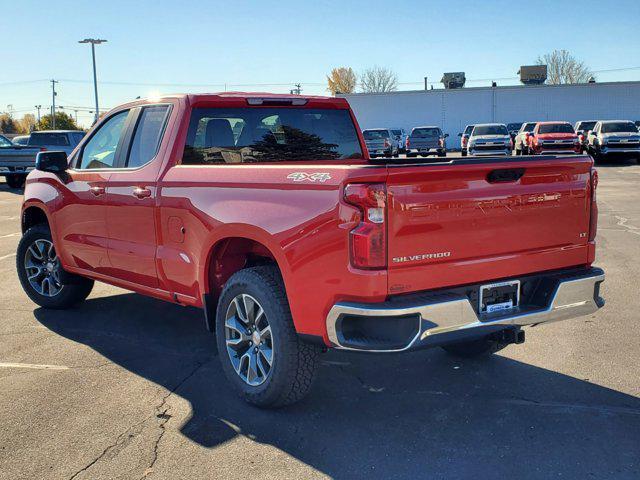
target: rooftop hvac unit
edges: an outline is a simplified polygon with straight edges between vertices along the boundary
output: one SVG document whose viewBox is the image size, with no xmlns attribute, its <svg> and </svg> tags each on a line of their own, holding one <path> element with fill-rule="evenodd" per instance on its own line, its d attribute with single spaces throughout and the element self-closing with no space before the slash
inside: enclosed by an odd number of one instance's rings
<svg viewBox="0 0 640 480">
<path fill-rule="evenodd" d="M 465 72 L 451 72 L 449 73 L 444 73 L 441 81 L 444 85 L 445 89 L 453 89 L 460 88 L 464 87 L 466 81 Z"/>
<path fill-rule="evenodd" d="M 529 85 L 537 85 L 542 84 L 546 81 L 547 77 L 547 65 L 534 65 L 530 66 L 521 66 L 518 72 L 520 76 L 520 80 L 522 84 Z"/>
</svg>

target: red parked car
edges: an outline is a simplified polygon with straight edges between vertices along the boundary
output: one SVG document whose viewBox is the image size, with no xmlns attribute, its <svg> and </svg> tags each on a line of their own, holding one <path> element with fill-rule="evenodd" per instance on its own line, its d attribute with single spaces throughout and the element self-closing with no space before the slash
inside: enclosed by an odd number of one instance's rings
<svg viewBox="0 0 640 480">
<path fill-rule="evenodd" d="M 538 155 L 541 154 L 559 154 L 574 153 L 578 154 L 582 153 L 582 146 L 578 137 L 572 125 L 567 122 L 538 122 L 528 137 L 528 150 L 530 154 Z"/>
<path fill-rule="evenodd" d="M 593 313 L 604 304 L 598 292 L 605 273 L 591 265 L 595 257 L 597 175 L 590 157 L 454 159 L 445 165 L 405 159 L 370 159 L 357 123 L 345 99 L 288 95 L 223 93 L 169 96 L 158 100 L 140 100 L 117 107 L 99 121 L 70 156 L 54 151 L 39 153 L 36 168 L 27 178 L 22 211 L 22 236 L 17 253 L 17 271 L 26 295 L 43 308 L 65 309 L 87 298 L 96 279 L 176 304 L 203 307 L 206 327 L 216 335 L 221 365 L 231 383 L 247 401 L 265 407 L 286 405 L 302 398 L 310 389 L 319 355 L 325 348 L 384 353 L 439 346 L 455 355 L 480 356 L 525 339 L 521 327 Z"/>
</svg>

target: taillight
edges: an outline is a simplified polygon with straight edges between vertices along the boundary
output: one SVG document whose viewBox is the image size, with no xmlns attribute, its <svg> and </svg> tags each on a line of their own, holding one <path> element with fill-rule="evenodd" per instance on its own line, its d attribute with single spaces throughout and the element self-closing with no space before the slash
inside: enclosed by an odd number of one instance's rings
<svg viewBox="0 0 640 480">
<path fill-rule="evenodd" d="M 40 147 L 40 150 L 39 151 L 43 152 L 47 150 L 46 147 Z"/>
<path fill-rule="evenodd" d="M 439 140 L 439 145 L 440 147 L 444 147 L 444 140 L 445 139 L 441 138 Z"/>
<path fill-rule="evenodd" d="M 406 137 L 405 146 L 408 150 L 410 146 L 410 142 L 409 137 Z"/>
<path fill-rule="evenodd" d="M 465 147 L 467 145 L 468 139 L 466 136 L 463 136 L 462 139 L 462 146 Z"/>
<path fill-rule="evenodd" d="M 387 148 L 390 146 L 389 140 L 388 139 L 384 139 L 384 147 Z"/>
<path fill-rule="evenodd" d="M 597 204 L 597 198 L 596 194 L 598 182 L 598 174 L 596 169 L 592 168 L 591 173 L 590 182 L 591 198 L 590 215 L 589 238 L 588 236 L 589 242 L 594 241 L 596 236 L 597 230 L 598 211 Z"/>
<path fill-rule="evenodd" d="M 348 184 L 344 191 L 344 199 L 348 204 L 358 207 L 360 211 L 360 224 L 349 233 L 350 239 L 350 259 L 353 267 L 364 269 L 381 269 L 386 267 L 386 184 Z"/>
</svg>

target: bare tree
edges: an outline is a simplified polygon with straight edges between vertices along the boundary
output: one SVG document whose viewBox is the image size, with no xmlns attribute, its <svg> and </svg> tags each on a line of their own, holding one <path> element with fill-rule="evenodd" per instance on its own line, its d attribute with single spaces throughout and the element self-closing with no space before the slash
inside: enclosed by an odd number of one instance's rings
<svg viewBox="0 0 640 480">
<path fill-rule="evenodd" d="M 360 77 L 360 87 L 362 92 L 367 93 L 380 93 L 393 91 L 397 90 L 397 85 L 398 83 L 396 74 L 390 69 L 384 67 L 374 66 L 364 71 Z"/>
<path fill-rule="evenodd" d="M 547 84 L 567 84 L 586 83 L 594 75 L 591 71 L 583 62 L 579 61 L 566 50 L 555 50 L 537 59 L 537 65 L 547 65 Z"/>
<path fill-rule="evenodd" d="M 332 95 L 336 95 L 338 93 L 353 93 L 355 90 L 357 82 L 357 76 L 351 67 L 339 67 L 333 69 L 327 78 L 328 84 L 328 89 Z"/>
</svg>

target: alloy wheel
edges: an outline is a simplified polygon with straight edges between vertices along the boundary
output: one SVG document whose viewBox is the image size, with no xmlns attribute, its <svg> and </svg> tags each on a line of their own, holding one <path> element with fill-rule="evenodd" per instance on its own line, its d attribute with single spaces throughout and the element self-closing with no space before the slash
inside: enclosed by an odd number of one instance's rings
<svg viewBox="0 0 640 480">
<path fill-rule="evenodd" d="M 32 288 L 39 294 L 48 297 L 53 297 L 59 294 L 62 290 L 63 286 L 60 280 L 60 262 L 52 242 L 45 239 L 37 239 L 27 249 L 24 261 L 28 281 Z"/>
<path fill-rule="evenodd" d="M 255 298 L 246 294 L 239 294 L 230 303 L 225 318 L 225 339 L 226 347 L 232 366 L 240 378 L 249 385 L 258 386 L 265 382 L 272 370 L 274 358 L 273 340 L 271 327 L 263 308 Z"/>
</svg>

